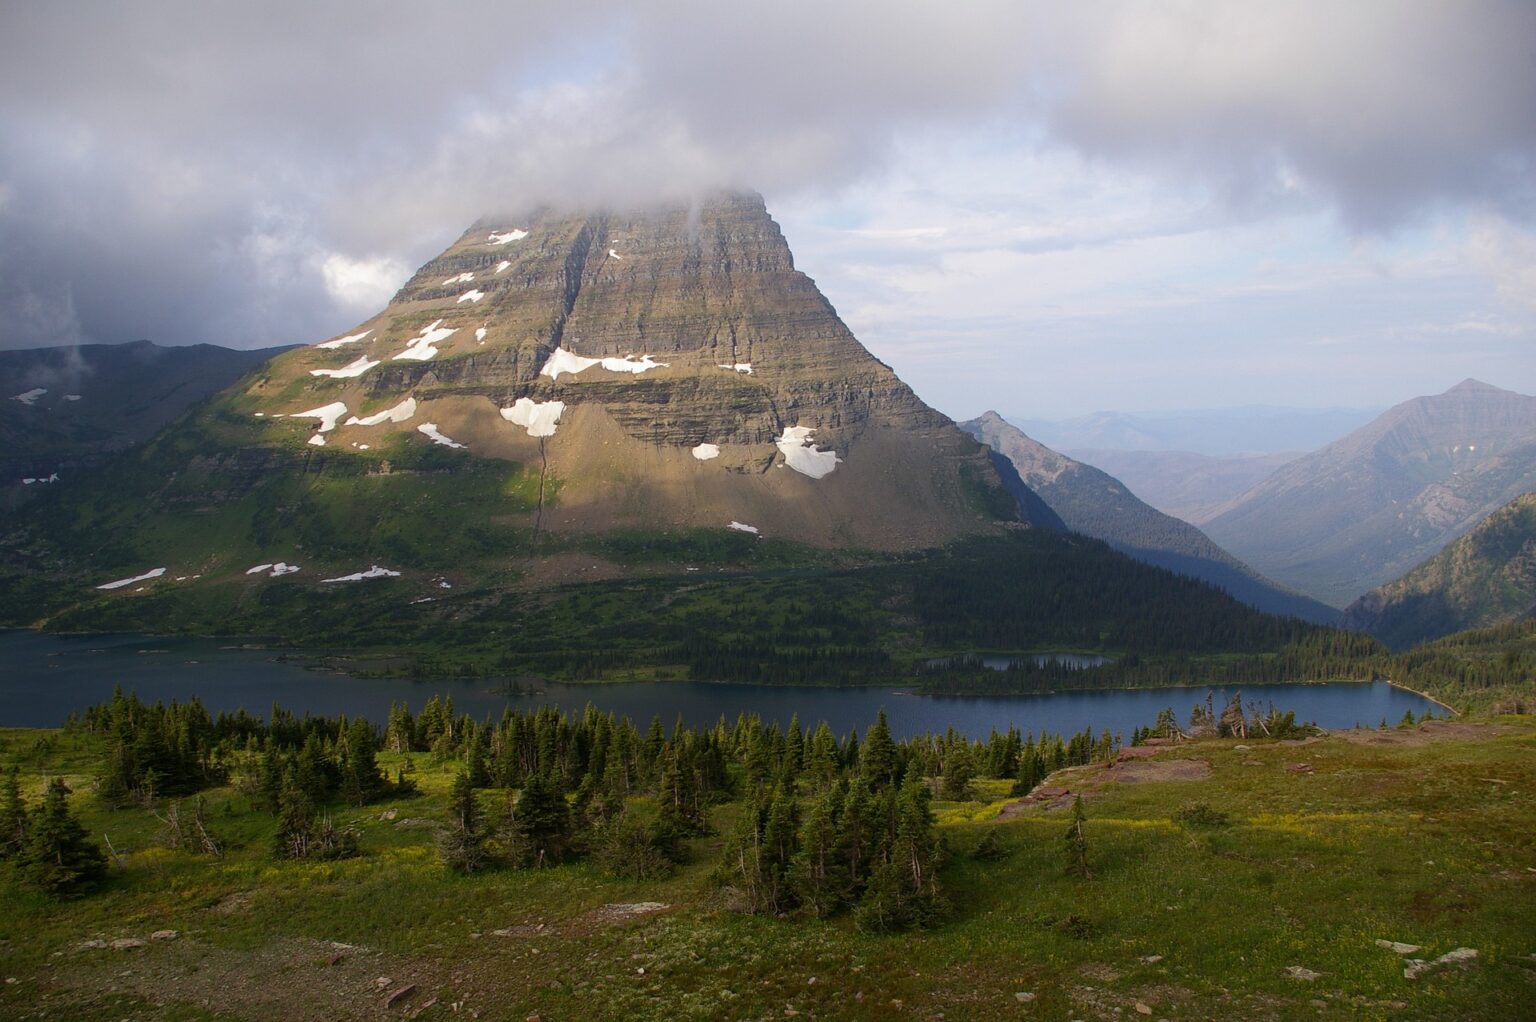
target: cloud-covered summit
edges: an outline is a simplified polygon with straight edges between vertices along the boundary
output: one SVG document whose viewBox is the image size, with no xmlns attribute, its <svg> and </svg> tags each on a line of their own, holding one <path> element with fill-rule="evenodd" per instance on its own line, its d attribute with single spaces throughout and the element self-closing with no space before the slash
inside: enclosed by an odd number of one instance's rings
<svg viewBox="0 0 1536 1022">
<path fill-rule="evenodd" d="M 994 135 L 1141 173 L 1172 174 L 1208 187 L 1218 205 L 1250 209 L 1305 200 L 1328 206 L 1356 229 L 1390 229 L 1444 204 L 1472 206 L 1501 221 L 1530 222 L 1536 131 L 1536 6 L 1517 2 L 1358 0 L 1349 4 L 1115 4 L 859 2 L 831 5 L 784 0 L 763 6 L 693 2 L 531 4 L 91 3 L 10 5 L 0 46 L 0 346 L 153 338 L 250 346 L 314 339 L 374 308 L 417 262 L 484 212 L 535 202 L 622 202 L 719 186 L 756 187 L 773 197 L 834 191 L 890 169 L 913 139 L 936 128 L 982 140 Z"/>
</svg>

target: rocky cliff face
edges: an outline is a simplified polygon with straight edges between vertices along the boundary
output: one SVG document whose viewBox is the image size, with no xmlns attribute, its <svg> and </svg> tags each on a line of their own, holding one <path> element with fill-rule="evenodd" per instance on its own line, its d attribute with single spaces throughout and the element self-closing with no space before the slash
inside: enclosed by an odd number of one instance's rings
<svg viewBox="0 0 1536 1022">
<path fill-rule="evenodd" d="M 547 209 L 478 223 L 414 275 L 380 314 L 341 337 L 283 356 L 224 407 L 248 424 L 251 444 L 318 446 L 371 458 L 391 435 L 432 444 L 420 427 L 427 423 L 475 455 L 533 464 L 559 484 L 559 505 L 542 521 L 550 527 L 578 532 L 623 527 L 726 526 L 732 521 L 820 545 L 902 549 L 929 546 L 1020 516 L 983 448 L 923 402 L 855 339 L 808 277 L 797 271 L 784 238 L 757 195 L 717 195 L 693 207 L 576 214 Z M 412 413 L 371 421 L 410 399 Z"/>
</svg>

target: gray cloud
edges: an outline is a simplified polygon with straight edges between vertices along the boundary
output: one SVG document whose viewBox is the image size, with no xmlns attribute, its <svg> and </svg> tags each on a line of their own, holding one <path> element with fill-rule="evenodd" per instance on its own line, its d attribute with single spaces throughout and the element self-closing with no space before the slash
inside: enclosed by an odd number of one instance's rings
<svg viewBox="0 0 1536 1022">
<path fill-rule="evenodd" d="M 887 166 L 906 135 L 930 127 L 1023 134 L 1100 159 L 1203 182 L 1233 204 L 1264 206 L 1299 190 L 1334 204 L 1352 225 L 1387 228 L 1443 203 L 1466 203 L 1521 222 L 1533 216 L 1532 157 L 1536 150 L 1536 7 L 1517 2 L 1080 5 L 984 2 L 957 7 L 918 2 L 726 4 L 697 2 L 522 4 L 500 2 L 315 4 L 264 2 L 10 4 L 0 62 L 0 346 L 135 339 L 253 345 L 310 340 L 351 324 L 387 289 L 387 267 L 414 267 L 481 213 L 539 202 L 620 202 L 733 184 L 780 195 L 835 190 Z M 328 274 L 339 262 L 368 272 Z"/>
</svg>

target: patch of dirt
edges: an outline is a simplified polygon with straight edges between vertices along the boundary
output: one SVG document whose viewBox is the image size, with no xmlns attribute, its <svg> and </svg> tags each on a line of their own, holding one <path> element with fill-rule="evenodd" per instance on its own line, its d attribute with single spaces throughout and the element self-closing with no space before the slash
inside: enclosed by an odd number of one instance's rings
<svg viewBox="0 0 1536 1022">
<path fill-rule="evenodd" d="M 1137 760 L 1118 763 L 1103 771 L 1099 779 L 1099 785 L 1112 781 L 1123 784 L 1133 784 L 1201 780 L 1208 778 L 1212 772 L 1209 761 L 1195 759 L 1165 759 L 1161 760 Z"/>
<path fill-rule="evenodd" d="M 241 914 L 249 910 L 256 893 L 253 889 L 231 893 L 221 898 L 210 906 L 208 910 L 211 914 L 224 916 Z"/>
<path fill-rule="evenodd" d="M 1423 723 L 1414 728 L 1404 729 L 1393 728 L 1386 731 L 1374 730 L 1353 730 L 1332 732 L 1333 736 L 1352 744 L 1365 745 L 1418 747 L 1435 741 L 1481 739 L 1512 733 L 1514 729 L 1496 724 L 1434 720 Z"/>
<path fill-rule="evenodd" d="M 652 917 L 671 909 L 670 905 L 657 902 L 642 902 L 638 903 L 612 903 L 601 906 L 571 920 L 568 926 L 568 932 L 574 935 L 586 935 L 617 926 L 632 920 Z"/>
<path fill-rule="evenodd" d="M 204 945 L 192 940 L 158 942 L 132 952 L 130 957 L 107 950 L 78 955 L 57 977 L 57 985 L 91 997 L 119 995 L 133 996 L 153 1005 L 182 1004 L 243 1017 L 366 1020 L 401 1017 L 426 1004 L 451 978 L 446 965 L 332 942 L 285 937 L 253 950 L 234 950 Z M 415 983 L 417 991 L 390 1006 L 385 1003 L 390 993 Z"/>
</svg>

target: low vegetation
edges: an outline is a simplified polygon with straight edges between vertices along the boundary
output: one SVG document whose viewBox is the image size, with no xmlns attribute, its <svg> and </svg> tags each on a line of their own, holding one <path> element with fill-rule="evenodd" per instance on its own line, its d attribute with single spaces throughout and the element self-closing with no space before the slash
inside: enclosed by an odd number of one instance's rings
<svg viewBox="0 0 1536 1022">
<path fill-rule="evenodd" d="M 149 707 L 123 695 L 58 731 L 0 731 L 0 769 L 18 768 L 15 800 L 27 820 L 69 818 L 109 867 L 69 892 L 47 888 L 4 845 L 0 1016 L 174 1019 L 285 1017 L 559 1018 L 960 1017 L 1189 1018 L 1518 1017 L 1532 994 L 1536 833 L 1536 723 L 1514 716 L 1482 724 L 1434 723 L 1310 738 L 1157 738 L 1131 755 L 1110 736 L 935 735 L 897 742 L 877 723 L 860 737 L 744 719 L 699 731 L 547 711 L 472 722 L 438 701 L 414 715 L 399 707 L 378 731 L 361 721 L 205 715 L 197 706 Z M 289 815 L 298 792 L 346 849 L 289 855 Z M 1037 756 L 1047 771 L 1034 799 L 1031 772 Z"/>
</svg>

